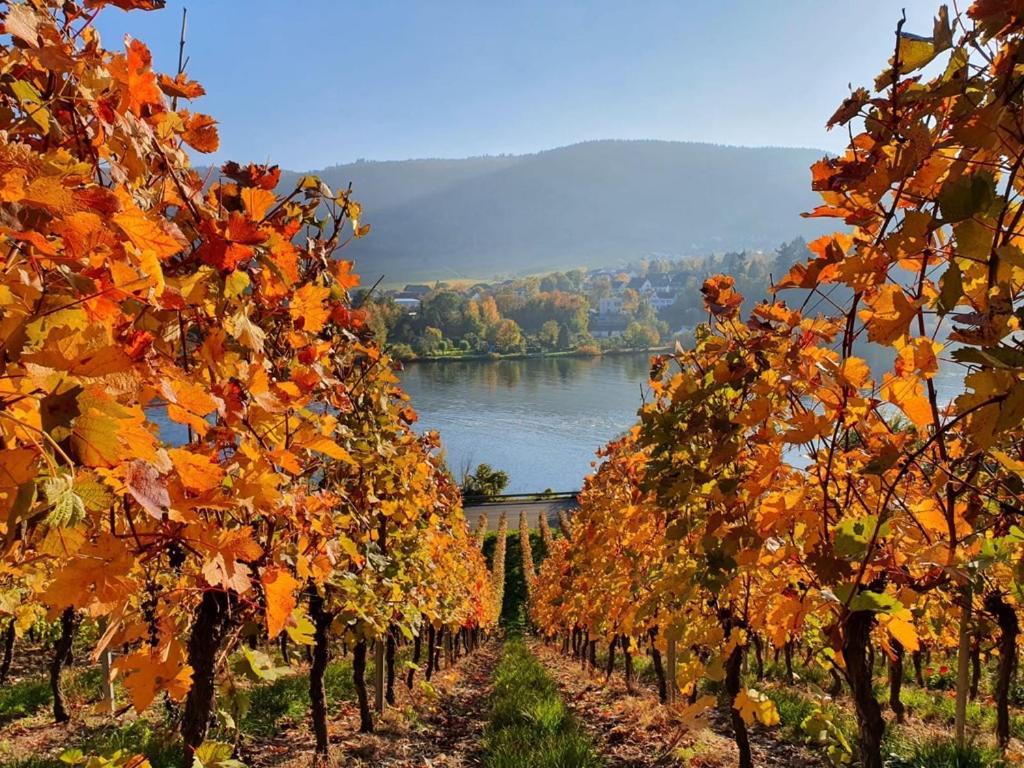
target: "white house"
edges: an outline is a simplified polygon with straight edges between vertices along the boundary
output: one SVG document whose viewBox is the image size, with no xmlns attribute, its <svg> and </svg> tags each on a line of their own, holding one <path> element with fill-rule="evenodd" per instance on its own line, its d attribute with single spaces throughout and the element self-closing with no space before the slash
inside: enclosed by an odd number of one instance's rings
<svg viewBox="0 0 1024 768">
<path fill-rule="evenodd" d="M 665 289 L 656 291 L 648 295 L 647 299 L 650 306 L 656 310 L 664 309 L 672 306 L 677 301 L 677 292 L 673 289 Z"/>
<path fill-rule="evenodd" d="M 621 296 L 615 295 L 599 299 L 598 304 L 598 311 L 599 315 L 604 316 L 612 314 L 620 314 L 622 310 L 623 300 Z"/>
</svg>

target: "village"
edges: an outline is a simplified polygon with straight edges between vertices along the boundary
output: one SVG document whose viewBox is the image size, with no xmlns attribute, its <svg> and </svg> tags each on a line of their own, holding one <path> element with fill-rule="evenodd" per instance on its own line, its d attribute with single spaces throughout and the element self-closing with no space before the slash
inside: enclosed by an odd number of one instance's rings
<svg viewBox="0 0 1024 768">
<path fill-rule="evenodd" d="M 465 280 L 413 283 L 365 296 L 365 303 L 379 337 L 394 348 L 396 355 L 405 359 L 567 353 L 597 354 L 623 350 L 654 349 L 686 336 L 705 318 L 698 291 L 706 276 L 727 268 L 736 275 L 738 289 L 752 301 L 766 297 L 773 275 L 782 274 L 807 252 L 803 239 L 796 239 L 772 251 L 746 251 L 678 259 L 651 257 L 618 268 L 604 267 L 474 282 Z"/>
</svg>

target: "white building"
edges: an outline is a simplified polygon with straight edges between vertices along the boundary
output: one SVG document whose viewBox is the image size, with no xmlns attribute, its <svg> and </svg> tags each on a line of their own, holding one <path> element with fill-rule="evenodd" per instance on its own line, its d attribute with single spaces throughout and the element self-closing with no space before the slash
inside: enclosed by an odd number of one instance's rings
<svg viewBox="0 0 1024 768">
<path fill-rule="evenodd" d="M 622 297 L 617 295 L 600 298 L 598 304 L 598 313 L 603 316 L 614 314 L 621 314 L 623 303 Z"/>
</svg>

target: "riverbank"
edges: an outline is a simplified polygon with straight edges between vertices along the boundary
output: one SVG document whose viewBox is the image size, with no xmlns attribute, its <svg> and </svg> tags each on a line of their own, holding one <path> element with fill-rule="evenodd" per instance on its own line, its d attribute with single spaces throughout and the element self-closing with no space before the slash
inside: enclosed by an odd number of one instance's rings
<svg viewBox="0 0 1024 768">
<path fill-rule="evenodd" d="M 497 353 L 464 353 L 454 352 L 440 355 L 418 356 L 402 359 L 402 363 L 431 363 L 450 362 L 516 360 L 573 358 L 580 359 L 610 357 L 643 354 L 651 355 L 668 353 L 675 349 L 674 345 L 660 345 L 655 347 L 601 350 L 597 349 L 571 350 L 556 352 L 536 352 L 501 354 Z"/>
</svg>

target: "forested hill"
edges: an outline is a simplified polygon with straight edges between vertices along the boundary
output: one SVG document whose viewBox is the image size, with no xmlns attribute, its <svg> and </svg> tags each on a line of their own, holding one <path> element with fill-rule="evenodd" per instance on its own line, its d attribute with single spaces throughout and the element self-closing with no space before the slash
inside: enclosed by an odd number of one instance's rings
<svg viewBox="0 0 1024 768">
<path fill-rule="evenodd" d="M 748 248 L 771 248 L 798 235 L 811 238 L 833 226 L 798 216 L 817 202 L 810 188 L 809 166 L 824 153 L 814 149 L 748 148 L 661 141 L 595 141 L 527 155 L 460 159 L 353 163 L 317 171 L 333 188 L 352 183 L 373 231 L 370 237 L 352 244 L 347 257 L 356 259 L 364 279 L 373 280 L 382 273 L 388 282 L 525 273 L 577 266 L 612 266 L 652 254 L 679 256 Z M 291 186 L 299 174 L 285 174 L 281 186 Z"/>
</svg>

